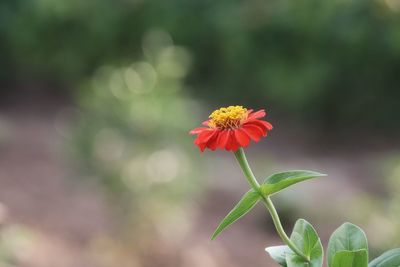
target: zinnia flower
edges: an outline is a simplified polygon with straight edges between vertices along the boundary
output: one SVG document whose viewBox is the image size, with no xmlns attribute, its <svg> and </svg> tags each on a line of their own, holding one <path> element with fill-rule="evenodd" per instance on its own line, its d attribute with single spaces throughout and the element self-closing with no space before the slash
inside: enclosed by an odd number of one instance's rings
<svg viewBox="0 0 400 267">
<path fill-rule="evenodd" d="M 250 143 L 251 140 L 258 142 L 263 137 L 267 136 L 268 131 L 272 130 L 272 125 L 268 122 L 259 119 L 266 116 L 266 112 L 262 109 L 254 113 L 252 109 L 247 109 L 242 106 L 230 106 L 225 108 L 221 108 L 212 112 L 207 121 L 203 122 L 204 127 L 196 128 L 190 131 L 190 134 L 198 135 L 194 142 L 200 149 L 202 152 L 207 148 L 214 150 L 218 148 L 230 151 L 235 151 L 242 147 L 247 147 Z"/>
</svg>

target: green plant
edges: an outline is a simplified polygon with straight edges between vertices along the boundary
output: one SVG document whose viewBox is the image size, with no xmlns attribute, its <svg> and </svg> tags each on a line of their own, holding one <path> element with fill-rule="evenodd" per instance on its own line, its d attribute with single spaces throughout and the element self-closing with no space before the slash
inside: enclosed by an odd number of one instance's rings
<svg viewBox="0 0 400 267">
<path fill-rule="evenodd" d="M 209 117 L 208 121 L 203 122 L 204 127 L 194 129 L 189 133 L 198 135 L 194 142 L 203 152 L 206 148 L 213 150 L 219 148 L 233 152 L 251 188 L 221 222 L 212 236 L 213 240 L 227 227 L 251 210 L 258 202 L 262 202 L 270 214 L 278 234 L 285 245 L 279 246 L 267 247 L 266 250 L 277 263 L 285 267 L 323 267 L 324 250 L 320 239 L 316 231 L 310 223 L 303 219 L 298 219 L 289 238 L 282 226 L 279 216 L 270 197 L 290 186 L 306 180 L 321 177 L 326 175 L 317 172 L 302 170 L 298 170 L 276 173 L 266 178 L 264 182 L 260 184 L 253 173 L 246 158 L 243 148 L 248 146 L 251 141 L 259 141 L 261 137 L 267 136 L 268 131 L 272 130 L 272 125 L 260 119 L 267 114 L 262 110 L 255 112 L 246 109 L 241 106 L 232 106 L 214 111 Z M 383 254 L 368 264 L 368 243 L 365 233 L 357 225 L 346 223 L 341 226 L 331 235 L 327 250 L 327 261 L 328 267 L 396 267 L 400 266 L 400 249 L 393 249 Z"/>
</svg>

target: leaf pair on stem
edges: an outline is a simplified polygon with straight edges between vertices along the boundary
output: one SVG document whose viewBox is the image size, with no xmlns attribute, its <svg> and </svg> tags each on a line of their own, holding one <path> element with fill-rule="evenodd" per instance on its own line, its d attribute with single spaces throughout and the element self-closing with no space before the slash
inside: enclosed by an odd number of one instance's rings
<svg viewBox="0 0 400 267">
<path fill-rule="evenodd" d="M 249 190 L 241 199 L 237 204 L 228 214 L 222 221 L 213 234 L 212 239 L 215 239 L 223 230 L 250 211 L 259 201 L 272 195 L 294 184 L 310 179 L 326 175 L 312 171 L 300 170 L 296 171 L 292 171 L 276 173 L 268 177 L 260 187 L 258 191 L 254 189 Z"/>
<path fill-rule="evenodd" d="M 259 201 L 263 202 L 270 213 L 278 233 L 286 245 L 272 248 L 276 253 L 276 258 L 277 262 L 286 263 L 287 262 L 291 264 L 290 266 L 302 266 L 307 263 L 307 266 L 318 266 L 322 261 L 319 256 L 323 251 L 320 239 L 312 226 L 304 220 L 298 220 L 295 226 L 290 239 L 286 234 L 282 226 L 277 212 L 270 198 L 270 196 L 290 186 L 303 181 L 325 175 L 323 174 L 311 171 L 300 170 L 276 173 L 270 176 L 259 186 L 249 166 L 242 150 L 235 155 L 237 158 L 249 183 L 253 188 L 245 194 L 239 202 L 223 220 L 217 228 L 212 237 L 214 239 L 227 227 L 251 210 Z"/>
</svg>

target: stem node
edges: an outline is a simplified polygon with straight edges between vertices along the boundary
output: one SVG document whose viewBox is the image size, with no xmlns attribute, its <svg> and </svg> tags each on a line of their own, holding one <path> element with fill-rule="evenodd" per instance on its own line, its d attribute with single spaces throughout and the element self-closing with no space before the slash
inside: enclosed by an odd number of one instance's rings
<svg viewBox="0 0 400 267">
<path fill-rule="evenodd" d="M 285 232 L 282 225 L 278 214 L 269 196 L 264 196 L 260 189 L 260 185 L 257 180 L 252 171 L 247 160 L 243 149 L 239 148 L 234 154 L 248 182 L 253 189 L 260 194 L 265 205 L 271 216 L 278 234 L 282 240 L 290 249 L 307 262 L 310 262 L 310 258 L 303 253 L 290 239 Z"/>
</svg>

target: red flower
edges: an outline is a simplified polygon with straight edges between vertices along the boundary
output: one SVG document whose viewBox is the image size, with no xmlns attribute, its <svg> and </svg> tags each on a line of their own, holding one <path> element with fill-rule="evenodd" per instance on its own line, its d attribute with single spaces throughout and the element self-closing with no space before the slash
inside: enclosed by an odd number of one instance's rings
<svg viewBox="0 0 400 267">
<path fill-rule="evenodd" d="M 256 112 L 247 109 L 240 106 L 230 106 L 226 108 L 221 108 L 213 112 L 209 117 L 210 119 L 204 122 L 203 125 L 208 127 L 202 127 L 193 129 L 190 133 L 198 135 L 194 142 L 200 149 L 202 152 L 207 148 L 214 150 L 218 148 L 230 151 L 235 151 L 242 147 L 247 147 L 250 143 L 251 140 L 258 142 L 263 137 L 267 136 L 268 131 L 272 130 L 272 125 L 268 122 L 259 119 L 267 115 L 263 109 Z"/>
</svg>

